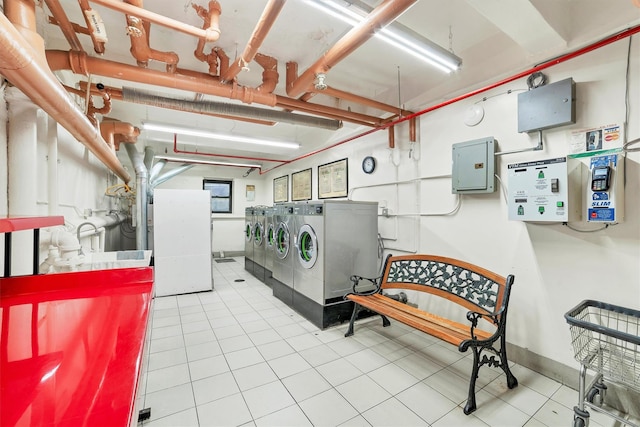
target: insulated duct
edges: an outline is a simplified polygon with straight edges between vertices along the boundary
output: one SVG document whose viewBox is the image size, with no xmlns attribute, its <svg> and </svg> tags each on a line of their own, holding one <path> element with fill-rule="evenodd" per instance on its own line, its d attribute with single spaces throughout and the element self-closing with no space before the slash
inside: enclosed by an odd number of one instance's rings
<svg viewBox="0 0 640 427">
<path fill-rule="evenodd" d="M 144 164 L 143 158 L 136 148 L 134 144 L 125 144 L 128 155 L 134 167 L 136 174 L 136 215 L 137 219 L 136 232 L 136 250 L 147 250 L 147 205 L 148 199 L 147 194 L 148 172 Z"/>
<path fill-rule="evenodd" d="M 291 124 L 308 126 L 331 130 L 336 130 L 342 127 L 342 121 L 287 112 L 227 103 L 222 103 L 207 101 L 196 101 L 184 99 L 170 98 L 159 95 L 152 92 L 126 87 L 122 88 L 123 101 L 154 106 L 162 108 L 177 109 L 183 111 L 199 113 L 209 113 L 238 116 L 248 118 L 288 123 Z"/>
</svg>

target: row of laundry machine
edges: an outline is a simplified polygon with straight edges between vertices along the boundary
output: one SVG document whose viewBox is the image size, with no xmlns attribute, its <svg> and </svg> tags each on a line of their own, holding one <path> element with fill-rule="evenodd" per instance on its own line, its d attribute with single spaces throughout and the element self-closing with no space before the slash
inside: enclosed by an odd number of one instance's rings
<svg viewBox="0 0 640 427">
<path fill-rule="evenodd" d="M 353 305 L 342 297 L 352 289 L 351 275 L 375 278 L 379 273 L 378 236 L 378 202 L 368 202 L 337 200 L 326 200 L 318 202 L 301 202 L 277 204 L 273 206 L 254 206 L 246 209 L 245 240 L 245 269 L 271 287 L 275 296 L 297 311 L 320 329 L 349 320 Z"/>
</svg>

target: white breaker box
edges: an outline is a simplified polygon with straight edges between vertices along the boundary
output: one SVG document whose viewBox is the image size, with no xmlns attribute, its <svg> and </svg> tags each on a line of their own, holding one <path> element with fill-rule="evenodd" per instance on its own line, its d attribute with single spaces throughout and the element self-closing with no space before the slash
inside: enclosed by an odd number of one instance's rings
<svg viewBox="0 0 640 427">
<path fill-rule="evenodd" d="M 509 220 L 544 222 L 564 222 L 580 220 L 581 208 L 581 171 L 580 162 L 572 161 L 570 169 L 566 157 L 513 164 L 508 164 L 508 188 L 509 192 L 508 203 Z"/>
</svg>

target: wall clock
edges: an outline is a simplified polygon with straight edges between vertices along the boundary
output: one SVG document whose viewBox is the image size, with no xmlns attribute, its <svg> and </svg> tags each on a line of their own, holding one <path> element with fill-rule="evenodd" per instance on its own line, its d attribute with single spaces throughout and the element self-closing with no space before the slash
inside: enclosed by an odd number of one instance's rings
<svg viewBox="0 0 640 427">
<path fill-rule="evenodd" d="M 363 159 L 362 166 L 362 168 L 365 173 L 370 174 L 374 172 L 376 165 L 376 160 L 373 156 L 368 156 Z"/>
</svg>

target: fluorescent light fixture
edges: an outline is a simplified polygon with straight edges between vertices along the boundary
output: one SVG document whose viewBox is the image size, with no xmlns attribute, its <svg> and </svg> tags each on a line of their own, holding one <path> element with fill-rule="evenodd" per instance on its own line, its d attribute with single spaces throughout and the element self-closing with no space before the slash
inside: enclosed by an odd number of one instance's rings
<svg viewBox="0 0 640 427">
<path fill-rule="evenodd" d="M 224 166 L 242 167 L 255 168 L 261 168 L 262 166 L 258 164 L 241 163 L 225 162 L 209 160 L 201 160 L 197 159 L 183 158 L 167 156 L 159 156 L 157 155 L 153 157 L 158 160 L 162 160 L 174 162 L 178 162 L 192 164 L 202 164 Z"/>
<path fill-rule="evenodd" d="M 393 22 L 376 33 L 375 37 L 445 72 L 449 73 L 460 68 L 462 61 L 458 56 L 425 38 L 412 30 L 397 22 Z M 308 4 L 354 27 L 363 20 L 374 9 L 359 0 L 305 0 Z"/>
<path fill-rule="evenodd" d="M 279 148 L 296 149 L 300 148 L 300 144 L 289 142 L 283 142 L 260 139 L 242 136 L 232 135 L 219 133 L 206 130 L 184 127 L 177 125 L 169 125 L 147 122 L 142 122 L 142 128 L 146 130 L 164 132 L 205 138 L 232 142 L 236 142 L 260 145 L 275 147 Z"/>
</svg>

